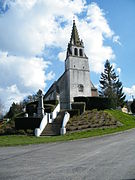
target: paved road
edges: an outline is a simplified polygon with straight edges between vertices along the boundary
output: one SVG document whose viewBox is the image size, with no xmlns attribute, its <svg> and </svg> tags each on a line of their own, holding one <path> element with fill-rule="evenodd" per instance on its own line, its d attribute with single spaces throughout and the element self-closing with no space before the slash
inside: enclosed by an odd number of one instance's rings
<svg viewBox="0 0 135 180">
<path fill-rule="evenodd" d="M 31 180 L 41 180 L 39 179 L 48 180 L 111 180 L 131 180 L 135 179 L 135 130 L 131 130 L 131 131 L 120 134 L 108 136 L 103 137 L 66 142 L 37 145 L 24 146 L 16 147 L 8 147 L 0 148 L 0 180 L 13 180 L 11 179 L 24 180 L 26 179 Z"/>
</svg>

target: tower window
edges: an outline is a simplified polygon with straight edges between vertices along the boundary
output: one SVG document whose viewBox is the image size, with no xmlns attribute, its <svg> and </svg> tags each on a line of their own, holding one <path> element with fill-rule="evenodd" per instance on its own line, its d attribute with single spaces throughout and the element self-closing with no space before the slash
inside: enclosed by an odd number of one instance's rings
<svg viewBox="0 0 135 180">
<path fill-rule="evenodd" d="M 79 55 L 82 56 L 83 56 L 83 50 L 81 48 L 79 51 Z"/>
<path fill-rule="evenodd" d="M 74 50 L 74 53 L 77 57 L 78 55 L 78 49 L 76 47 Z"/>
<path fill-rule="evenodd" d="M 83 92 L 84 90 L 84 86 L 81 84 L 78 85 L 78 90 L 79 92 Z"/>
</svg>

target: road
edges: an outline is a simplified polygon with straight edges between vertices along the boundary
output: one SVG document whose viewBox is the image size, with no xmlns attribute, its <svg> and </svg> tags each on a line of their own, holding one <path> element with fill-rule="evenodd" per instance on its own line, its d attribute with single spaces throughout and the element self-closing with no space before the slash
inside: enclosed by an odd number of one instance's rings
<svg viewBox="0 0 135 180">
<path fill-rule="evenodd" d="M 90 138 L 81 140 L 65 142 L 36 145 L 23 146 L 13 147 L 0 147 L 0 180 L 28 180 L 79 180 L 131 180 L 135 179 L 135 129 L 124 133 L 94 138 Z"/>
</svg>

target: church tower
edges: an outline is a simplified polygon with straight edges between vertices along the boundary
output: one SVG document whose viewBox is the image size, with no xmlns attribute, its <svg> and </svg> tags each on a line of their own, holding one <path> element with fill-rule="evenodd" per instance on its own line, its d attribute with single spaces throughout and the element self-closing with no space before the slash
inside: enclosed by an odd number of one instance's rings
<svg viewBox="0 0 135 180">
<path fill-rule="evenodd" d="M 75 21 L 74 19 L 73 24 L 72 31 L 70 41 L 68 45 L 66 58 L 65 61 L 65 71 L 62 75 L 58 80 L 54 82 L 47 92 L 44 97 L 44 99 L 49 100 L 57 99 L 57 96 L 59 96 L 61 109 L 71 109 L 71 105 L 74 100 L 74 97 L 81 96 L 95 96 L 97 92 L 97 89 L 95 88 L 90 80 L 90 73 L 88 59 L 84 51 L 84 45 L 82 40 L 80 40 L 76 26 Z"/>
<path fill-rule="evenodd" d="M 90 73 L 88 59 L 84 51 L 84 45 L 82 40 L 80 40 L 76 26 L 75 21 L 76 20 L 73 20 L 73 24 L 71 36 L 70 41 L 68 45 L 67 52 L 67 54 L 65 62 L 65 71 L 67 78 L 67 89 L 68 93 L 65 94 L 68 94 L 68 108 L 70 108 L 73 101 L 73 97 L 82 96 L 91 96 L 91 88 L 90 77 Z"/>
</svg>

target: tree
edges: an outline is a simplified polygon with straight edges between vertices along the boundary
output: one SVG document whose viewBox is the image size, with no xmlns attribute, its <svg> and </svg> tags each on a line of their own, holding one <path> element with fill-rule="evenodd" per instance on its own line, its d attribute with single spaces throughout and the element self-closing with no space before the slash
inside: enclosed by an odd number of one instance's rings
<svg viewBox="0 0 135 180">
<path fill-rule="evenodd" d="M 133 113 L 135 113 L 135 99 L 134 99 L 130 106 L 132 114 Z"/>
<path fill-rule="evenodd" d="M 122 82 L 120 82 L 118 76 L 117 76 L 113 67 L 107 59 L 106 61 L 104 70 L 104 74 L 102 71 L 100 79 L 100 85 L 101 91 L 99 92 L 101 96 L 110 98 L 111 100 L 112 98 L 112 102 L 114 105 L 114 107 L 122 106 L 124 105 L 125 97 L 126 97 L 123 92 Z"/>
<path fill-rule="evenodd" d="M 23 112 L 23 107 L 21 103 L 15 103 L 13 102 L 8 112 L 5 117 L 8 118 L 12 118 L 10 119 L 14 118 L 15 115 L 19 113 Z"/>
<path fill-rule="evenodd" d="M 117 103 L 117 107 L 121 106 L 122 108 L 124 106 L 125 102 L 126 95 L 124 94 L 123 89 L 122 82 L 119 81 L 119 78 L 116 83 L 116 93 Z"/>
<path fill-rule="evenodd" d="M 33 102 L 38 100 L 38 94 L 36 93 L 37 94 L 30 95 L 26 97 L 23 101 L 24 102 L 21 102 L 23 106 L 26 106 L 28 103 Z"/>
<path fill-rule="evenodd" d="M 0 99 L 0 119 L 3 115 L 4 105 L 2 103 Z"/>
</svg>

